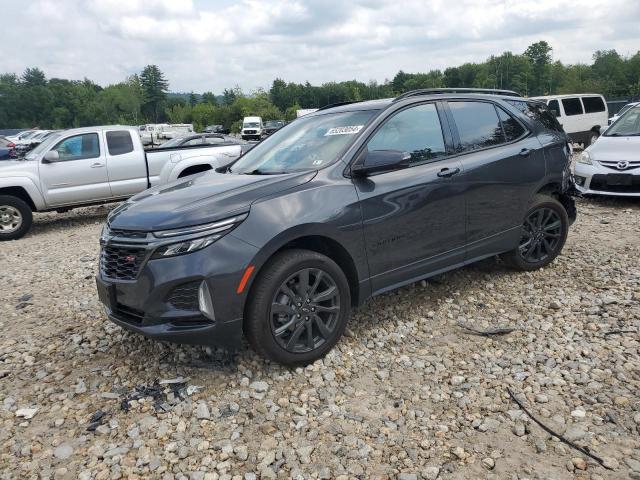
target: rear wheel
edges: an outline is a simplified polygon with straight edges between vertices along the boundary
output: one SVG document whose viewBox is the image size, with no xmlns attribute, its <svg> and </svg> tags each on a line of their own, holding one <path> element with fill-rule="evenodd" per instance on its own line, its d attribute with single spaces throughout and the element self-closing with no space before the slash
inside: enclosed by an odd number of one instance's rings
<svg viewBox="0 0 640 480">
<path fill-rule="evenodd" d="M 264 267 L 252 289 L 244 324 L 245 334 L 249 342 L 258 353 L 274 361 L 287 366 L 305 365 L 322 357 L 335 345 L 342 335 L 349 319 L 351 302 L 348 282 L 341 268 L 328 257 L 315 252 L 304 250 L 288 250 L 278 254 Z"/>
<path fill-rule="evenodd" d="M 20 238 L 25 235 L 30 228 L 32 223 L 32 211 L 28 204 L 19 198 L 11 196 L 0 196 L 0 241 L 13 240 Z"/>
<path fill-rule="evenodd" d="M 517 248 L 503 255 L 504 261 L 515 269 L 529 271 L 541 268 L 552 262 L 562 250 L 568 233 L 569 220 L 566 211 L 561 203 L 552 197 L 540 194 L 535 196 L 533 203 L 525 216 L 521 229 L 521 238 Z"/>
</svg>

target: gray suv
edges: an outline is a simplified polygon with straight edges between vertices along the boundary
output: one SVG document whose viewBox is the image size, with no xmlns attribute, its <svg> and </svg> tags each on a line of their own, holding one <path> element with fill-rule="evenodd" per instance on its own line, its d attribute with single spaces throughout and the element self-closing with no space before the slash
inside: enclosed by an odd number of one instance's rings
<svg viewBox="0 0 640 480">
<path fill-rule="evenodd" d="M 567 136 L 544 104 L 520 98 L 515 92 L 463 89 L 411 91 L 396 98 L 330 106 L 293 121 L 250 150 L 231 165 L 144 191 L 112 211 L 102 232 L 98 292 L 110 319 L 123 327 L 159 340 L 237 348 L 243 335 L 258 353 L 287 366 L 303 365 L 322 357 L 336 344 L 346 328 L 351 309 L 377 294 L 499 254 L 513 268 L 530 271 L 548 265 L 561 251 L 576 212 L 573 204 Z"/>
</svg>

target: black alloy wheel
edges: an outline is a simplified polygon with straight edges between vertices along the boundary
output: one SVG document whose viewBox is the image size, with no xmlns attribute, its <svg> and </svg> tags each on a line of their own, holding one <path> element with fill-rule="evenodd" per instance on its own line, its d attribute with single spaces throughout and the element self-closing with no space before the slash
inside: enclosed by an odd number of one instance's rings
<svg viewBox="0 0 640 480">
<path fill-rule="evenodd" d="M 525 221 L 522 227 L 522 236 L 518 250 L 520 255 L 524 261 L 531 263 L 540 263 L 555 255 L 561 242 L 562 234 L 562 221 L 559 214 L 551 208 L 542 207 L 531 212 Z"/>
<path fill-rule="evenodd" d="M 303 353 L 317 349 L 332 336 L 338 323 L 341 302 L 340 293 L 335 281 L 328 272 L 317 268 L 305 268 L 296 272 L 281 284 L 274 296 L 269 316 L 270 320 L 271 331 L 279 345 L 284 349 L 293 353 Z"/>
</svg>

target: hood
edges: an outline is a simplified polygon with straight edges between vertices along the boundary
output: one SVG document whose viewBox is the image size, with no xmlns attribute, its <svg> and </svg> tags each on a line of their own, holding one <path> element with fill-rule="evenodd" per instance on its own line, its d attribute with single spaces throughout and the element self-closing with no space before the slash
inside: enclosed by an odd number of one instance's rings
<svg viewBox="0 0 640 480">
<path fill-rule="evenodd" d="M 213 222 L 231 216 L 248 211 L 252 203 L 263 197 L 289 189 L 308 182 L 315 176 L 316 171 L 277 175 L 244 175 L 209 172 L 194 178 L 180 179 L 170 184 L 149 189 L 133 197 L 112 211 L 108 221 L 111 227 L 130 230 L 151 231 L 178 228 Z"/>
<path fill-rule="evenodd" d="M 640 136 L 624 136 L 616 137 L 600 136 L 593 145 L 587 149 L 594 160 L 599 161 L 622 161 L 620 160 L 635 161 L 640 160 Z"/>
<path fill-rule="evenodd" d="M 34 162 L 22 160 L 0 160 L 0 176 L 6 177 L 12 176 L 13 173 L 24 175 L 26 171 L 31 170 L 35 164 Z"/>
</svg>

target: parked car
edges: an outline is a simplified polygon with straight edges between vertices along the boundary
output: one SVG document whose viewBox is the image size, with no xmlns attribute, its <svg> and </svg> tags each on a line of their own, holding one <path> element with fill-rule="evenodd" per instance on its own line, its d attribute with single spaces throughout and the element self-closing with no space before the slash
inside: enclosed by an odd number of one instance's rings
<svg viewBox="0 0 640 480">
<path fill-rule="evenodd" d="M 17 153 L 15 147 L 16 147 L 15 143 L 11 141 L 6 137 L 0 135 L 0 160 L 9 160 L 17 158 Z"/>
<path fill-rule="evenodd" d="M 31 129 L 32 130 L 25 130 L 18 133 L 14 135 L 7 136 L 7 139 L 15 143 L 22 140 L 26 139 L 33 135 L 35 135 L 38 131 L 39 130 L 35 130 Z"/>
<path fill-rule="evenodd" d="M 602 95 L 594 94 L 572 94 L 570 95 L 560 95 L 533 97 L 532 99 L 544 101 L 555 115 L 572 142 L 583 144 L 585 148 L 594 142 L 600 134 L 600 129 L 608 124 L 608 110 L 606 102 Z"/>
<path fill-rule="evenodd" d="M 260 140 L 263 135 L 263 123 L 261 117 L 245 117 L 243 120 L 241 135 L 242 139 L 247 140 Z"/>
<path fill-rule="evenodd" d="M 574 167 L 574 172 L 577 189 L 583 194 L 592 195 L 640 196 L 640 104 L 630 108 L 616 121 L 604 131 L 603 135 L 580 155 Z"/>
<path fill-rule="evenodd" d="M 263 132 L 264 136 L 268 136 L 274 133 L 281 128 L 286 124 L 285 120 L 271 120 L 265 122 Z"/>
<path fill-rule="evenodd" d="M 144 146 L 151 145 L 155 145 L 160 143 L 160 139 L 163 138 L 162 135 L 164 128 L 168 127 L 168 124 L 146 124 L 139 126 L 139 134 L 141 141 Z"/>
<path fill-rule="evenodd" d="M 233 145 L 254 145 L 235 137 L 218 134 L 205 134 L 194 134 L 172 139 L 162 144 L 162 148 L 183 146 L 212 145 L 220 145 L 224 144 Z"/>
<path fill-rule="evenodd" d="M 111 211 L 103 230 L 97 288 L 109 318 L 122 327 L 161 340 L 237 348 L 243 333 L 256 351 L 277 362 L 290 366 L 308 364 L 328 353 L 346 329 L 352 307 L 375 295 L 500 253 L 513 268 L 530 271 L 549 265 L 561 251 L 576 211 L 572 199 L 567 136 L 544 104 L 524 99 L 511 92 L 493 96 L 470 90 L 419 90 L 392 99 L 369 101 L 322 109 L 294 121 L 255 146 L 231 166 L 141 193 Z"/>
<path fill-rule="evenodd" d="M 226 128 L 222 125 L 209 125 L 211 126 L 207 126 L 204 130 L 204 133 L 209 133 L 226 134 L 226 135 L 230 134 L 230 129 Z"/>
<path fill-rule="evenodd" d="M 640 105 L 640 102 L 633 102 L 625 105 L 614 115 L 608 119 L 608 124 L 610 125 L 614 122 L 628 110 L 633 107 L 639 105 Z"/>
<path fill-rule="evenodd" d="M 189 147 L 167 147 L 145 152 L 138 135 L 138 127 L 104 126 L 69 130 L 52 134 L 25 156 L 25 161 L 0 161 L 0 241 L 17 239 L 25 235 L 32 225 L 32 211 L 66 211 L 75 207 L 123 200 L 153 185 L 162 185 L 176 179 L 213 169 L 228 164 L 240 156 L 245 146 L 236 143 L 211 144 Z"/>
<path fill-rule="evenodd" d="M 168 126 L 164 126 L 160 134 L 160 138 L 167 140 L 187 135 L 194 133 L 194 128 L 192 124 L 169 124 Z"/>
<path fill-rule="evenodd" d="M 46 139 L 46 138 L 54 133 L 59 132 L 59 130 L 42 130 L 36 134 L 16 144 L 16 149 L 18 156 L 22 156 Z"/>
</svg>

